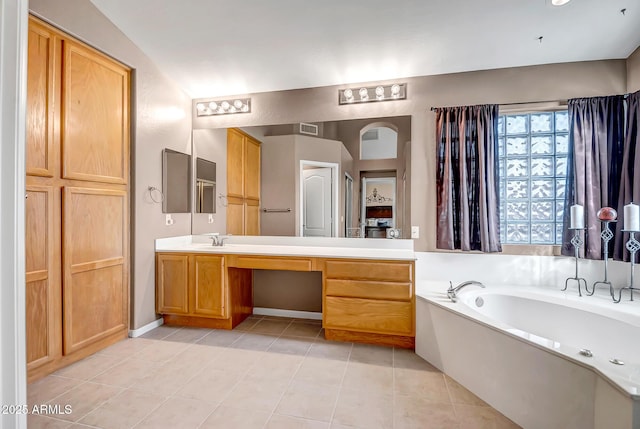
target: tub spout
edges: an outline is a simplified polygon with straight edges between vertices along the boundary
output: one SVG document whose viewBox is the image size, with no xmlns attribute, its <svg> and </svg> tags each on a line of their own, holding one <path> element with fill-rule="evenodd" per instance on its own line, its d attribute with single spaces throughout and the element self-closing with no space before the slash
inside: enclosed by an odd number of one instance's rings
<svg viewBox="0 0 640 429">
<path fill-rule="evenodd" d="M 472 280 L 468 281 L 463 282 L 455 287 L 454 288 L 452 284 L 450 281 L 450 286 L 447 291 L 447 295 L 450 300 L 456 303 L 457 299 L 457 293 L 463 288 L 470 285 L 476 285 L 485 288 L 485 285 L 478 281 Z"/>
</svg>

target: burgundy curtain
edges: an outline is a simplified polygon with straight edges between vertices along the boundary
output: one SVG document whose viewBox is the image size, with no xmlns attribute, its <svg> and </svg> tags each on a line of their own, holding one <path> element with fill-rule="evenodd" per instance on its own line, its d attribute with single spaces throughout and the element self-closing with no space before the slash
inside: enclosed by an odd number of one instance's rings
<svg viewBox="0 0 640 429">
<path fill-rule="evenodd" d="M 498 162 L 498 105 L 481 105 L 443 108 L 434 109 L 436 113 L 437 164 L 437 248 L 442 249 L 479 250 L 485 252 L 501 252 L 499 217 Z"/>
<path fill-rule="evenodd" d="M 624 95 L 573 99 L 568 100 L 568 110 L 570 123 L 568 167 L 564 213 L 564 229 L 562 254 L 571 256 L 575 253 L 570 241 L 574 231 L 567 230 L 570 223 L 570 206 L 577 203 L 584 207 L 585 225 L 586 229 L 584 249 L 584 257 L 591 259 L 602 259 L 601 224 L 597 217 L 598 210 L 606 206 L 617 208 L 620 190 L 624 133 Z M 609 245 L 614 246 L 614 239 Z"/>
<path fill-rule="evenodd" d="M 619 260 L 624 260 L 628 261 L 630 257 L 628 250 L 624 247 L 629 235 L 622 232 L 624 224 L 624 217 L 623 206 L 631 202 L 640 204 L 640 135 L 639 131 L 640 111 L 640 91 L 627 96 L 627 106 L 626 119 L 627 129 L 621 159 L 621 173 L 619 195 L 617 202 L 618 220 L 616 226 L 613 258 Z"/>
</svg>

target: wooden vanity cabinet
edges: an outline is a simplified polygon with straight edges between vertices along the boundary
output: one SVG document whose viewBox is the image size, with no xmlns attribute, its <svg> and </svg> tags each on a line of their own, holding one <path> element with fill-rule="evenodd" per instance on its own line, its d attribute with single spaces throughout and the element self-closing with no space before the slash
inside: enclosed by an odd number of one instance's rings
<svg viewBox="0 0 640 429">
<path fill-rule="evenodd" d="M 225 274 L 224 276 L 225 263 L 224 256 L 197 254 L 172 254 L 158 253 L 156 257 L 157 313 L 164 314 L 218 318 L 226 318 L 227 314 Z"/>
<path fill-rule="evenodd" d="M 259 214 L 260 200 L 260 171 L 261 161 L 260 142 L 239 130 L 231 127 L 227 132 L 227 233 L 237 235 L 260 235 L 260 218 Z"/>
<path fill-rule="evenodd" d="M 323 277 L 323 325 L 325 329 L 325 337 L 329 339 L 372 343 L 411 348 L 415 347 L 415 295 L 413 286 L 414 262 L 406 261 L 326 260 L 324 264 Z"/>
</svg>

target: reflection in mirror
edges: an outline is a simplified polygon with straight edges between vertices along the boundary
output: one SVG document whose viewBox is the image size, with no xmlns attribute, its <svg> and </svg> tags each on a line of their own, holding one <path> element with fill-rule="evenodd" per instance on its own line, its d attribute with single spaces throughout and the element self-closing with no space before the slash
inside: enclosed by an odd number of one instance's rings
<svg viewBox="0 0 640 429">
<path fill-rule="evenodd" d="M 215 204 L 216 186 L 216 165 L 214 162 L 206 160 L 202 158 L 196 158 L 196 198 L 195 213 L 215 213 L 216 211 Z"/>
<path fill-rule="evenodd" d="M 398 138 L 398 131 L 388 126 L 377 127 L 374 123 L 374 128 L 365 127 L 361 132 L 360 155 L 360 160 L 387 159 L 397 158 Z"/>
<path fill-rule="evenodd" d="M 389 235 L 388 230 L 396 228 L 396 177 L 372 178 L 366 177 L 362 179 L 362 195 L 361 218 L 365 219 L 365 237 L 374 238 L 385 238 Z"/>
<path fill-rule="evenodd" d="M 366 217 L 359 208 L 362 202 L 360 185 L 363 177 L 391 177 L 396 179 L 395 206 L 391 217 L 394 227 L 402 230 L 402 237 L 406 237 L 410 213 L 410 182 L 402 179 L 410 177 L 411 141 L 411 116 L 406 116 L 320 122 L 308 121 L 313 127 L 301 127 L 300 123 L 244 127 L 240 129 L 261 142 L 260 231 L 262 235 L 281 236 L 303 236 L 306 219 L 303 202 L 304 172 L 301 168 L 301 161 L 336 164 L 337 168 L 333 215 L 333 236 L 364 236 Z M 217 195 L 226 196 L 226 129 L 194 129 L 193 156 L 202 156 L 214 146 L 220 150 L 221 157 L 203 156 L 215 161 L 217 168 Z M 199 221 L 194 222 L 194 233 L 213 231 L 225 233 L 226 209 L 219 198 L 214 224 L 207 226 Z M 372 130 L 377 130 L 366 135 L 372 145 L 374 154 L 361 156 L 361 136 Z M 307 134 L 311 128 L 315 135 Z M 314 215 L 313 220 L 323 219 Z M 373 140 L 375 132 L 379 138 Z"/>
<path fill-rule="evenodd" d="M 186 154 L 169 149 L 164 149 L 162 153 L 163 166 L 162 171 L 162 190 L 164 195 L 163 204 L 163 213 L 189 213 L 191 210 L 191 155 Z"/>
<path fill-rule="evenodd" d="M 338 235 L 337 224 L 333 221 L 338 219 L 337 213 L 338 209 L 338 195 L 337 182 L 339 164 L 302 160 L 300 164 L 301 183 L 300 188 L 302 193 L 301 200 L 302 225 L 301 235 L 306 237 L 310 236 L 317 237 L 332 237 Z"/>
</svg>

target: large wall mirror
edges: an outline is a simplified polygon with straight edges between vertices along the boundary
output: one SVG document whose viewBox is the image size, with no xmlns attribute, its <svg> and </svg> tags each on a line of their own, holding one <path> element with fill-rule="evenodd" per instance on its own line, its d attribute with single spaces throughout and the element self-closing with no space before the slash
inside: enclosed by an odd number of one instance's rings
<svg viewBox="0 0 640 429">
<path fill-rule="evenodd" d="M 410 211 L 410 184 L 406 180 L 410 166 L 411 116 L 389 117 L 321 122 L 308 122 L 316 127 L 303 126 L 299 123 L 248 127 L 240 129 L 261 142 L 261 180 L 260 229 L 262 235 L 287 236 L 366 236 L 366 224 L 374 219 L 379 230 L 377 236 L 386 235 L 385 230 L 392 227 L 401 230 L 401 238 L 408 238 Z M 226 129 L 196 129 L 193 134 L 193 155 L 199 157 L 215 148 L 217 159 L 213 155 L 206 157 L 216 162 L 217 172 L 215 205 L 217 205 L 215 225 L 198 224 L 196 215 L 192 228 L 194 234 L 224 230 L 225 215 L 224 198 L 226 191 Z M 388 218 L 379 213 L 370 217 L 362 209 L 363 195 L 370 190 L 368 184 L 377 178 L 385 179 L 385 186 L 392 188 L 393 206 Z M 310 129 L 318 128 L 314 134 L 308 134 Z"/>
<path fill-rule="evenodd" d="M 216 211 L 215 199 L 216 191 L 216 163 L 202 158 L 197 157 L 195 165 L 195 185 L 196 189 L 195 196 L 195 205 L 194 209 L 195 213 L 215 213 Z"/>
<path fill-rule="evenodd" d="M 162 191 L 164 196 L 163 201 L 163 213 L 189 213 L 191 209 L 191 155 L 165 148 L 162 152 Z"/>
</svg>

